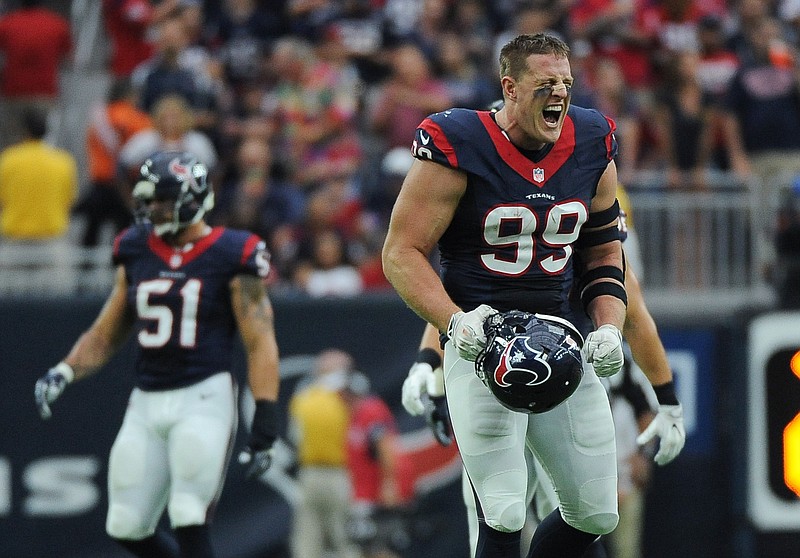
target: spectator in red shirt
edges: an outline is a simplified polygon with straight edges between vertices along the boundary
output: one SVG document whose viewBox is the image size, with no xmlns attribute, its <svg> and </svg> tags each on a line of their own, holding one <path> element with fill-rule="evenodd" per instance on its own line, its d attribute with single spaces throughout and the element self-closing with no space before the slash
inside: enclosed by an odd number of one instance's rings
<svg viewBox="0 0 800 558">
<path fill-rule="evenodd" d="M 22 138 L 22 114 L 30 109 L 51 112 L 55 109 L 60 92 L 59 83 L 59 67 L 68 57 L 72 50 L 70 23 L 60 15 L 41 6 L 42 0 L 21 0 L 20 7 L 0 17 L 0 57 L 4 58 L 0 79 L 0 118 L 3 124 L 0 128 L 0 149 L 18 141 Z"/>
<path fill-rule="evenodd" d="M 569 28 L 575 44 L 589 44 L 594 55 L 616 59 L 624 73 L 626 84 L 641 96 L 646 96 L 653 83 L 653 70 L 649 56 L 652 45 L 652 37 L 648 36 L 637 17 L 647 2 L 644 0 L 586 0 L 572 4 L 569 13 Z"/>
<path fill-rule="evenodd" d="M 399 448 L 396 421 L 388 405 L 377 395 L 371 392 L 368 378 L 360 372 L 351 372 L 347 385 L 342 393 L 350 409 L 350 422 L 347 439 L 347 459 L 352 483 L 353 499 L 354 537 L 364 551 L 365 558 L 379 557 L 394 557 L 404 529 L 403 512 L 409 510 L 414 496 L 414 478 L 413 463 Z"/>
<path fill-rule="evenodd" d="M 153 56 L 154 47 L 149 33 L 152 25 L 162 20 L 179 6 L 181 0 L 165 0 L 155 3 L 148 0 L 103 0 L 103 15 L 106 33 L 110 42 L 111 52 L 110 69 L 115 77 L 129 77 L 136 66 Z"/>
<path fill-rule="evenodd" d="M 710 14 L 704 10 L 701 0 L 660 0 L 660 1 L 642 8 L 638 15 L 639 24 L 646 36 L 650 38 L 653 46 L 652 59 L 656 72 L 661 76 L 668 72 L 673 61 L 675 55 L 685 52 L 698 52 L 700 48 L 699 37 L 700 22 Z"/>
</svg>

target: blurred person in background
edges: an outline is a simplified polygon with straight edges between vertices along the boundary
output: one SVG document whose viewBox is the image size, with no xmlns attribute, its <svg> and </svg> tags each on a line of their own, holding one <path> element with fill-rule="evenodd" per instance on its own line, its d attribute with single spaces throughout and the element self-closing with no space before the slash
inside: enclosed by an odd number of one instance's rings
<svg viewBox="0 0 800 558">
<path fill-rule="evenodd" d="M 668 64 L 668 70 L 655 96 L 653 115 L 653 128 L 656 134 L 656 145 L 660 154 L 659 161 L 666 173 L 666 186 L 701 190 L 706 187 L 706 174 L 709 167 L 713 141 L 712 117 L 713 111 L 710 100 L 701 87 L 697 77 L 698 54 L 693 52 L 680 52 L 671 56 L 664 64 Z"/>
<path fill-rule="evenodd" d="M 341 349 L 330 348 L 320 352 L 315 360 L 312 377 L 309 382 L 298 386 L 289 403 L 289 428 L 290 438 L 296 448 L 298 469 L 299 501 L 294 511 L 291 540 L 293 556 L 297 558 L 321 558 L 332 555 L 338 558 L 360 558 L 360 553 L 348 536 L 352 488 L 347 463 L 347 435 L 350 419 L 350 411 L 342 394 L 353 366 L 353 358 Z"/>
<path fill-rule="evenodd" d="M 150 58 L 154 51 L 153 27 L 174 11 L 183 0 L 163 0 L 159 1 L 141 0 L 103 0 L 102 8 L 104 28 L 109 41 L 110 55 L 109 69 L 115 78 L 129 78 L 136 67 Z"/>
<path fill-rule="evenodd" d="M 346 67 L 336 66 L 318 58 L 311 44 L 307 41 L 293 37 L 284 37 L 275 42 L 271 58 L 271 69 L 277 81 L 268 98 L 278 125 L 275 140 L 282 154 L 290 180 L 306 188 L 312 188 L 332 175 L 354 175 L 362 163 L 363 152 L 357 129 L 357 93 L 353 88 L 352 74 Z"/>
<path fill-rule="evenodd" d="M 114 241 L 113 260 L 117 270 L 114 287 L 93 324 L 78 338 L 67 355 L 36 382 L 35 399 L 42 420 L 52 417 L 51 406 L 71 383 L 99 372 L 132 334 L 136 344 L 135 382 L 122 424 L 109 454 L 106 533 L 123 547 L 141 558 L 213 558 L 210 528 L 214 510 L 220 496 L 237 427 L 237 382 L 230 372 L 236 339 L 241 339 L 246 355 L 247 380 L 256 404 L 248 442 L 239 457 L 248 477 L 260 477 L 271 465 L 272 446 L 278 434 L 279 353 L 274 331 L 272 306 L 263 286 L 269 270 L 269 255 L 262 239 L 246 231 L 209 227 L 204 214 L 213 208 L 213 191 L 206 166 L 190 152 L 160 152 L 145 161 L 133 192 L 140 222 L 122 232 Z M 170 520 L 171 532 L 158 527 L 165 508 Z"/>
<path fill-rule="evenodd" d="M 408 146 L 391 148 L 380 160 L 380 172 L 374 174 L 377 180 L 365 183 L 368 187 L 361 190 L 365 212 L 369 215 L 375 229 L 369 236 L 369 240 L 365 243 L 368 253 L 359 265 L 359 269 L 364 281 L 365 290 L 392 290 L 391 285 L 386 278 L 383 272 L 380 251 L 380 247 L 384 242 L 392 208 L 399 192 L 404 178 L 414 159 Z"/>
<path fill-rule="evenodd" d="M 380 172 L 376 173 L 379 178 L 369 189 L 362 192 L 365 207 L 378 216 L 381 226 L 385 230 L 388 226 L 391 210 L 399 192 L 404 178 L 414 159 L 409 146 L 401 146 L 390 149 L 382 157 L 380 163 Z"/>
<path fill-rule="evenodd" d="M 22 112 L 24 139 L 0 152 L 0 269 L 11 271 L 28 267 L 42 271 L 41 276 L 52 289 L 70 288 L 75 278 L 72 274 L 67 234 L 70 223 L 70 211 L 78 193 L 78 167 L 76 159 L 68 151 L 50 146 L 44 139 L 47 132 L 47 115 L 43 109 L 29 108 Z M 29 266 L 20 261 L 34 262 Z"/>
<path fill-rule="evenodd" d="M 194 105 L 196 126 L 210 136 L 216 145 L 219 140 L 220 111 L 228 91 L 221 62 L 213 53 L 204 27 L 205 13 L 202 0 L 180 0 L 179 8 L 174 12 L 174 17 L 181 23 L 186 41 L 178 56 L 178 66 L 182 69 L 187 70 L 194 75 L 196 94 Z"/>
<path fill-rule="evenodd" d="M 412 43 L 406 43 L 392 49 L 389 54 L 391 70 L 391 75 L 376 87 L 366 109 L 367 124 L 369 131 L 378 135 L 387 151 L 394 147 L 408 147 L 408 137 L 412 136 L 417 123 L 430 113 L 440 111 L 449 107 L 451 103 L 450 93 L 445 82 L 433 74 L 431 63 L 420 48 Z"/>
<path fill-rule="evenodd" d="M 289 32 L 286 10 L 287 0 L 271 0 L 267 3 L 256 0 L 224 0 L 220 2 L 205 2 L 206 20 L 206 29 L 209 45 L 215 58 L 220 61 L 225 82 L 230 86 L 235 95 L 242 94 L 241 88 L 262 78 L 263 68 L 274 42 Z"/>
<path fill-rule="evenodd" d="M 586 75 L 574 97 L 576 104 L 596 109 L 613 119 L 617 126 L 615 135 L 620 146 L 619 154 L 616 160 L 620 181 L 626 182 L 634 177 L 639 169 L 643 138 L 642 111 L 636 98 L 628 94 L 628 89 L 625 82 L 623 70 L 616 59 L 604 56 L 588 57 L 581 60 Z M 573 59 L 579 56 L 573 55 Z"/>
<path fill-rule="evenodd" d="M 140 108 L 151 113 L 159 101 L 167 96 L 182 96 L 192 111 L 193 127 L 208 133 L 213 131 L 217 122 L 217 102 L 214 88 L 213 69 L 208 52 L 201 45 L 193 45 L 187 20 L 182 17 L 179 11 L 167 17 L 155 27 L 156 37 L 156 52 L 148 60 L 136 67 L 131 79 L 138 92 Z"/>
<path fill-rule="evenodd" d="M 800 84 L 797 79 L 798 59 L 796 48 L 787 41 L 779 20 L 763 15 L 749 20 L 741 55 L 742 64 L 732 79 L 722 106 L 723 131 L 727 136 L 729 145 L 742 144 L 742 167 L 747 168 L 755 179 L 748 182 L 755 191 L 757 206 L 757 217 L 764 234 L 757 235 L 759 245 L 757 249 L 765 266 L 760 272 L 768 276 L 774 271 L 770 268 L 775 260 L 775 245 L 765 240 L 774 236 L 775 217 L 774 212 L 776 196 L 781 188 L 790 185 L 794 176 L 800 174 L 800 102 Z"/>
<path fill-rule="evenodd" d="M 238 148 L 235 158 L 222 181 L 213 222 L 249 230 L 266 239 L 269 245 L 272 234 L 277 228 L 286 226 L 293 227 L 299 225 L 305 216 L 305 196 L 301 189 L 282 178 L 274 163 L 272 148 L 266 140 L 258 136 L 244 138 Z"/>
<path fill-rule="evenodd" d="M 374 258 L 384 232 L 374 215 L 366 208 L 355 178 L 351 176 L 333 174 L 307 194 L 306 215 L 300 231 L 301 236 L 295 277 L 296 285 L 317 286 L 312 290 L 349 296 L 360 292 L 366 287 L 360 268 Z M 314 282 L 308 283 L 309 278 L 313 278 Z"/>
<path fill-rule="evenodd" d="M 639 14 L 647 2 L 640 0 L 592 0 L 571 3 L 568 11 L 569 33 L 576 51 L 588 49 L 596 56 L 612 58 L 617 61 L 623 73 L 625 82 L 631 95 L 635 96 L 644 109 L 647 105 L 650 95 L 650 90 L 656 81 L 650 53 L 653 47 L 652 38 L 643 26 Z"/>
<path fill-rule="evenodd" d="M 567 36 L 564 32 L 555 28 L 563 15 L 563 7 L 559 0 L 555 0 L 540 2 L 528 2 L 522 0 L 516 3 L 516 9 L 513 14 L 507 14 L 508 26 L 501 30 L 497 35 L 494 42 L 494 54 L 491 67 L 496 68 L 502 46 L 519 34 L 545 32 L 552 33 L 560 37 Z M 555 3 L 560 9 L 556 8 Z"/>
<path fill-rule="evenodd" d="M 463 0 L 456 3 L 451 3 L 452 19 L 449 26 L 450 30 L 462 37 L 465 43 L 465 56 L 485 75 L 491 79 L 496 62 L 493 56 L 493 46 L 497 22 L 493 18 L 492 10 L 497 7 L 478 0 Z M 496 91 L 492 101 L 499 96 L 499 91 Z"/>
<path fill-rule="evenodd" d="M 347 460 L 352 486 L 352 536 L 361 548 L 364 558 L 397 558 L 404 547 L 408 545 L 407 520 L 413 510 L 414 498 L 414 465 L 400 448 L 396 420 L 386 402 L 371 390 L 369 379 L 361 372 L 351 371 L 342 394 L 350 410 L 350 423 L 347 435 Z"/>
<path fill-rule="evenodd" d="M 217 143 L 222 161 L 227 161 L 235 157 L 239 144 L 246 139 L 256 137 L 270 142 L 274 136 L 277 126 L 270 109 L 264 102 L 267 97 L 269 85 L 260 81 L 255 80 L 240 86 L 238 94 L 233 94 L 229 89 L 225 94 L 221 103 L 219 117 L 220 125 L 216 133 Z M 282 162 L 276 163 L 282 166 Z"/>
<path fill-rule="evenodd" d="M 442 31 L 453 23 L 450 7 L 451 3 L 447 0 L 419 0 L 417 4 L 417 10 L 412 11 L 415 18 L 412 26 L 402 35 L 394 37 L 387 42 L 386 47 L 390 49 L 394 47 L 409 44 L 416 46 L 428 61 L 432 61 L 436 56 Z"/>
<path fill-rule="evenodd" d="M 699 49 L 699 32 L 700 22 L 706 17 L 713 14 L 713 10 L 720 7 L 708 6 L 706 0 L 660 0 L 656 2 L 638 2 L 637 11 L 637 20 L 649 44 L 649 53 L 652 64 L 658 78 L 666 72 L 674 56 L 683 52 L 697 53 Z"/>
<path fill-rule="evenodd" d="M 90 109 L 86 145 L 90 184 L 88 190 L 81 198 L 75 208 L 75 214 L 84 217 L 86 221 L 82 242 L 83 246 L 95 246 L 98 242 L 98 235 L 102 226 L 109 221 L 114 226 L 114 236 L 133 222 L 133 212 L 130 185 L 118 175 L 118 159 L 121 148 L 133 135 L 152 126 L 150 116 L 138 108 L 136 92 L 127 78 L 121 78 L 112 83 L 105 102 L 98 103 Z"/>
<path fill-rule="evenodd" d="M 778 20 L 766 15 L 750 24 L 749 31 L 746 36 L 747 55 L 743 55 L 742 64 L 731 81 L 723 105 L 726 132 L 733 140 L 743 142 L 747 163 L 762 183 L 762 199 L 766 204 L 770 188 L 787 173 L 794 174 L 800 173 L 800 105 L 796 102 L 800 93 L 800 86 L 796 78 L 798 58 L 795 49 L 788 43 Z"/>
<path fill-rule="evenodd" d="M 321 59 L 326 60 L 346 70 L 345 79 L 354 79 L 369 84 L 373 83 L 385 74 L 384 47 L 387 41 L 384 14 L 385 7 L 368 0 L 350 0 L 328 5 L 318 3 L 313 10 L 302 17 L 298 17 L 297 10 L 293 10 L 292 25 L 297 34 L 306 38 L 316 45 L 316 49 Z M 359 82 L 356 93 L 361 94 Z M 409 11 L 413 11 L 414 7 L 408 6 Z M 290 1 L 290 5 L 298 4 Z"/>
<path fill-rule="evenodd" d="M 218 161 L 216 149 L 208 136 L 195 128 L 193 111 L 185 98 L 179 95 L 166 95 L 156 102 L 151 112 L 152 127 L 137 132 L 124 143 L 119 153 L 120 172 L 128 179 L 137 176 L 140 166 L 148 156 L 157 151 L 175 150 L 180 151 L 188 151 L 194 154 L 209 170 L 213 174 Z"/>
<path fill-rule="evenodd" d="M 306 245 L 309 252 L 305 257 L 301 256 L 294 272 L 294 282 L 302 291 L 315 298 L 326 297 L 350 297 L 360 294 L 364 288 L 363 281 L 357 267 L 352 263 L 348 253 L 346 241 L 340 232 L 332 228 L 327 228 L 311 233 Z"/>
<path fill-rule="evenodd" d="M 468 38 L 454 32 L 442 32 L 440 38 L 435 61 L 438 68 L 437 74 L 446 86 L 450 97 L 454 106 L 466 108 L 481 108 L 487 106 L 498 96 L 499 92 L 494 79 L 485 73 L 481 69 L 469 55 L 468 45 Z"/>
<path fill-rule="evenodd" d="M 722 17 L 718 15 L 707 15 L 699 20 L 697 28 L 700 58 L 698 62 L 697 78 L 703 91 L 711 96 L 715 102 L 719 102 L 724 96 L 733 78 L 741 63 L 735 52 L 728 46 L 727 37 Z"/>
<path fill-rule="evenodd" d="M 729 12 L 726 24 L 726 44 L 736 55 L 742 63 L 746 62 L 751 63 L 755 60 L 750 37 L 753 33 L 757 33 L 763 19 L 772 16 L 771 6 L 773 2 L 761 0 L 740 0 L 730 3 Z"/>
<path fill-rule="evenodd" d="M 57 13 L 45 7 L 43 0 L 19 0 L 18 7 L 0 16 L 0 122 L 0 150 L 19 141 L 25 132 L 23 122 L 23 114 L 27 109 L 34 108 L 45 111 L 51 120 L 48 131 L 51 137 L 58 138 L 59 104 L 61 89 L 59 72 L 71 57 L 73 51 L 72 34 L 69 21 Z"/>
<path fill-rule="evenodd" d="M 728 37 L 722 17 L 715 15 L 708 15 L 698 22 L 699 58 L 697 63 L 696 76 L 703 93 L 707 96 L 711 114 L 711 149 L 709 163 L 712 169 L 735 172 L 743 176 L 749 174 L 748 162 L 741 138 L 737 137 L 735 145 L 730 143 L 731 138 L 725 135 L 723 113 L 721 108 L 733 78 L 741 65 L 740 59 L 728 44 Z"/>
</svg>

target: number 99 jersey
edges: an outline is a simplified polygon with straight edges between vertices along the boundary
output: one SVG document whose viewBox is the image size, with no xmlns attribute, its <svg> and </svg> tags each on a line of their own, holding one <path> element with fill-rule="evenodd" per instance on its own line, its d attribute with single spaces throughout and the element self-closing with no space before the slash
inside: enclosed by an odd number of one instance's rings
<svg viewBox="0 0 800 558">
<path fill-rule="evenodd" d="M 148 391 L 180 388 L 200 381 L 221 371 L 230 370 L 232 354 L 237 333 L 229 284 L 236 275 L 245 274 L 265 278 L 269 271 L 269 257 L 263 240 L 249 232 L 217 227 L 199 241 L 181 248 L 172 247 L 154 233 L 150 225 L 137 225 L 122 232 L 114 241 L 113 263 L 124 266 L 128 286 L 127 301 L 136 319 L 135 334 L 139 349 L 135 369 L 137 387 Z"/>
<path fill-rule="evenodd" d="M 449 226 L 439 241 L 442 281 L 449 295 L 465 311 L 486 303 L 502 312 L 513 309 L 562 316 L 570 316 L 569 293 L 573 275 L 572 255 L 582 227 L 589 217 L 589 208 L 600 178 L 617 151 L 614 122 L 594 110 L 570 106 L 559 140 L 535 152 L 521 150 L 512 143 L 489 111 L 454 109 L 431 115 L 417 127 L 412 153 L 415 157 L 464 171 L 467 175 L 467 186 Z"/>
</svg>

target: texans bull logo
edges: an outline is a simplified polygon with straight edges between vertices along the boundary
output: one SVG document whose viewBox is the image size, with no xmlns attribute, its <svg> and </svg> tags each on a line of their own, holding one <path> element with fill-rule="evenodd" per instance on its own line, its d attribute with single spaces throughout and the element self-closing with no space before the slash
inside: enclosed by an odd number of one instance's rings
<svg viewBox="0 0 800 558">
<path fill-rule="evenodd" d="M 517 336 L 512 339 L 508 342 L 501 355 L 497 366 L 494 372 L 494 379 L 497 385 L 501 387 L 509 387 L 513 385 L 505 380 L 506 376 L 513 372 L 528 374 L 533 378 L 525 384 L 530 386 L 537 385 L 545 382 L 551 376 L 551 368 L 544 353 L 533 348 L 528 343 L 529 337 Z M 515 365 L 524 359 L 526 351 L 533 354 L 535 360 L 541 362 L 543 368 L 538 371 L 527 368 L 516 368 Z"/>
<path fill-rule="evenodd" d="M 196 172 L 197 164 L 190 168 L 186 165 L 181 163 L 179 158 L 176 158 L 169 162 L 168 168 L 175 176 L 178 179 L 182 182 L 186 182 L 194 192 L 199 192 L 200 187 L 196 179 L 197 177 L 195 173 Z"/>
</svg>

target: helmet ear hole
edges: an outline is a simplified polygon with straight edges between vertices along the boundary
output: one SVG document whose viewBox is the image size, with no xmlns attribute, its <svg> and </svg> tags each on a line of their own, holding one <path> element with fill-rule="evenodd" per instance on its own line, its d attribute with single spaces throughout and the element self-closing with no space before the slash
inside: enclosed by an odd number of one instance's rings
<svg viewBox="0 0 800 558">
<path fill-rule="evenodd" d="M 522 312 L 514 310 L 497 315 L 496 319 L 487 320 L 485 327 L 487 335 L 487 345 L 476 361 L 476 372 L 501 404 L 514 411 L 529 413 L 540 413 L 548 411 L 563 402 L 576 391 L 583 376 L 583 367 L 580 351 L 583 341 L 577 329 L 566 320 L 551 316 Z"/>
</svg>

